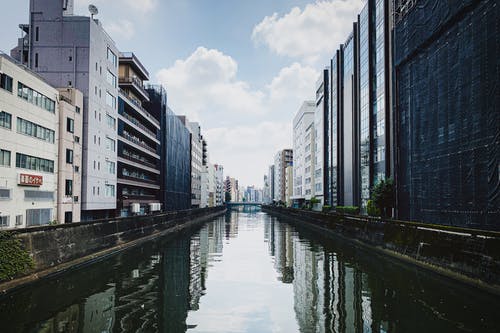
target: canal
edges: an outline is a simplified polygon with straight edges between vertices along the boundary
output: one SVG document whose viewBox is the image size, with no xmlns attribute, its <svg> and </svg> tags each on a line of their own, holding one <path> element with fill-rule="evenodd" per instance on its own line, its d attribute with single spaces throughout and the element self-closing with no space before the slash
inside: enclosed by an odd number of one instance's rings
<svg viewBox="0 0 500 333">
<path fill-rule="evenodd" d="M 0 298 L 0 332 L 289 332 L 498 332 L 500 327 L 500 299 L 438 276 L 370 253 L 370 252 L 292 225 L 261 212 L 255 208 L 248 207 L 238 211 L 234 211 L 176 237 L 158 239 L 91 265 L 36 284 L 19 292 Z"/>
</svg>

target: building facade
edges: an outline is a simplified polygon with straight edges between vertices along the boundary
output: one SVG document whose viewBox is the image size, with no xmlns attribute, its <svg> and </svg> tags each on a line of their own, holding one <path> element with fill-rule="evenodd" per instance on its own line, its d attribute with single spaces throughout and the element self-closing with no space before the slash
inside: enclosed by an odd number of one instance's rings
<svg viewBox="0 0 500 333">
<path fill-rule="evenodd" d="M 81 207 L 80 200 L 81 196 L 82 164 L 82 145 L 83 117 L 82 113 L 83 107 L 83 94 L 75 88 L 59 88 L 59 107 L 58 172 L 57 211 L 57 222 L 62 223 L 80 222 L 81 218 Z"/>
<path fill-rule="evenodd" d="M 159 117 L 161 129 L 160 134 L 160 201 L 162 205 L 162 210 L 167 211 L 187 209 L 191 207 L 191 143 L 190 132 L 185 126 L 183 122 L 167 105 L 167 91 L 160 85 L 147 85 L 146 90 L 149 96 L 149 102 L 146 102 L 144 106 L 154 117 Z"/>
<path fill-rule="evenodd" d="M 314 131 L 310 131 L 314 124 L 314 117 L 316 105 L 314 101 L 304 101 L 294 118 L 293 123 L 293 193 L 291 197 L 295 207 L 301 207 L 304 203 L 306 199 L 306 186 L 309 190 L 307 200 L 311 199 L 311 183 L 314 178 L 314 158 L 313 160 L 315 146 L 314 141 Z"/>
<path fill-rule="evenodd" d="M 395 9 L 396 19 L 394 31 L 394 58 L 396 86 L 395 120 L 398 146 L 396 162 L 397 214 L 398 218 L 444 224 L 500 230 L 500 179 L 499 174 L 500 148 L 500 96 L 498 87 L 500 42 L 499 35 L 500 10 L 497 1 L 482 0 L 457 2 L 429 1 L 414 6 L 409 1 L 398 1 Z M 426 18 L 426 25 L 419 24 L 421 16 Z"/>
<path fill-rule="evenodd" d="M 215 164 L 214 166 L 215 170 L 216 186 L 215 205 L 218 206 L 222 206 L 224 203 L 224 179 L 223 170 L 224 170 L 223 166 L 219 164 Z"/>
<path fill-rule="evenodd" d="M 329 95 L 329 80 L 330 72 L 329 68 L 325 68 L 316 83 L 316 95 L 314 121 L 315 146 L 314 159 L 314 169 L 314 176 L 312 186 L 312 193 L 315 198 L 320 200 L 321 204 L 328 204 L 328 185 L 330 180 L 328 159 L 330 147 L 329 140 L 328 140 L 330 133 L 330 114 L 328 109 L 330 96 Z"/>
<path fill-rule="evenodd" d="M 140 215 L 161 211 L 161 197 L 160 193 L 161 173 L 160 152 L 161 148 L 160 141 L 161 127 L 159 113 L 147 109 L 142 106 L 149 102 L 149 95 L 144 87 L 144 81 L 149 80 L 149 73 L 133 53 L 121 53 L 119 59 L 119 78 L 118 121 L 117 125 L 118 139 L 117 152 L 118 156 L 116 167 L 112 161 L 106 161 L 106 167 L 110 173 L 117 171 L 117 215 L 121 216 Z M 106 120 L 110 126 L 116 126 L 112 117 L 106 115 Z"/>
<path fill-rule="evenodd" d="M 57 211 L 59 136 L 59 93 L 42 78 L 6 55 L 0 53 L 0 198 L 0 228 L 18 228 L 48 224 L 59 217 Z"/>
<path fill-rule="evenodd" d="M 285 202 L 285 171 L 286 167 L 293 164 L 293 149 L 283 149 L 276 153 L 274 160 L 274 201 L 279 202 Z"/>
<path fill-rule="evenodd" d="M 74 87 L 81 91 L 84 97 L 83 112 L 83 134 L 82 193 L 81 198 L 82 220 L 88 220 L 114 216 L 116 207 L 116 193 L 117 175 L 105 168 L 106 162 L 117 163 L 116 145 L 117 131 L 106 120 L 108 116 L 117 119 L 118 95 L 118 84 L 117 86 L 119 52 L 114 42 L 104 30 L 100 21 L 89 17 L 73 15 L 73 1 L 32 0 L 30 4 L 30 23 L 20 26 L 25 34 L 18 42 L 18 46 L 10 52 L 12 56 L 39 74 L 55 87 Z"/>
</svg>

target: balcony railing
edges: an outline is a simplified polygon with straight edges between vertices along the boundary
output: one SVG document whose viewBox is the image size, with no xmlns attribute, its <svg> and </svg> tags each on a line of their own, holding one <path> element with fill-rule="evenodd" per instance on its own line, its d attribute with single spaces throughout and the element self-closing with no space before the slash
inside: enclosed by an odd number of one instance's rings
<svg viewBox="0 0 500 333">
<path fill-rule="evenodd" d="M 148 98 L 149 98 L 149 95 L 145 89 L 143 85 L 143 83 L 139 78 L 135 77 L 119 77 L 119 84 L 131 84 L 144 96 Z"/>
<path fill-rule="evenodd" d="M 124 111 L 121 115 L 128 120 L 138 127 L 140 128 L 152 136 L 156 138 L 157 138 L 157 134 L 155 133 L 145 126 L 137 119 L 129 114 L 125 112 Z"/>
<path fill-rule="evenodd" d="M 145 117 L 153 123 L 160 127 L 160 124 L 158 120 L 149 114 L 149 112 L 143 108 L 141 102 L 134 99 L 129 96 L 128 93 L 121 88 L 119 88 L 119 91 L 122 95 L 122 97 L 132 104 L 136 105 L 141 111 L 142 112 L 144 117 Z"/>
<path fill-rule="evenodd" d="M 122 152 L 123 158 L 131 161 L 132 162 L 143 164 L 152 168 L 156 169 L 159 167 L 158 166 L 138 154 L 135 154 L 124 149 Z"/>
<path fill-rule="evenodd" d="M 133 143 L 138 145 L 142 147 L 155 154 L 157 154 L 157 151 L 151 147 L 138 137 L 134 136 L 127 132 L 128 131 L 123 130 L 121 136 Z"/>
</svg>

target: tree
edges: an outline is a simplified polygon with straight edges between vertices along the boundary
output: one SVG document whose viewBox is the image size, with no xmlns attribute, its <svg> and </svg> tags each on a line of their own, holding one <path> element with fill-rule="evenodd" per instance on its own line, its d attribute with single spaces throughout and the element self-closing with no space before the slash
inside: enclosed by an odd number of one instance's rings
<svg viewBox="0 0 500 333">
<path fill-rule="evenodd" d="M 373 187 L 371 196 L 374 204 L 379 210 L 382 217 L 387 217 L 391 215 L 391 208 L 394 207 L 395 195 L 394 187 L 394 183 L 392 179 L 388 178 L 389 179 L 382 180 Z"/>
</svg>

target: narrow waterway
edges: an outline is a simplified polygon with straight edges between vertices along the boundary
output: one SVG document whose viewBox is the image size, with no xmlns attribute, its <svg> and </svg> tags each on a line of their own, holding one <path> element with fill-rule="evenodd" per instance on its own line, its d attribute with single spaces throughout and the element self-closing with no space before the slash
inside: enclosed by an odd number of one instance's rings
<svg viewBox="0 0 500 333">
<path fill-rule="evenodd" d="M 307 230 L 292 226 L 255 208 L 246 208 L 241 211 L 234 211 L 205 224 L 201 229 L 191 230 L 174 238 L 159 239 L 79 270 L 74 271 L 0 298 L 0 332 L 7 332 L 288 332 L 498 332 L 500 328 L 500 299 L 415 268 L 404 265 Z"/>
</svg>

